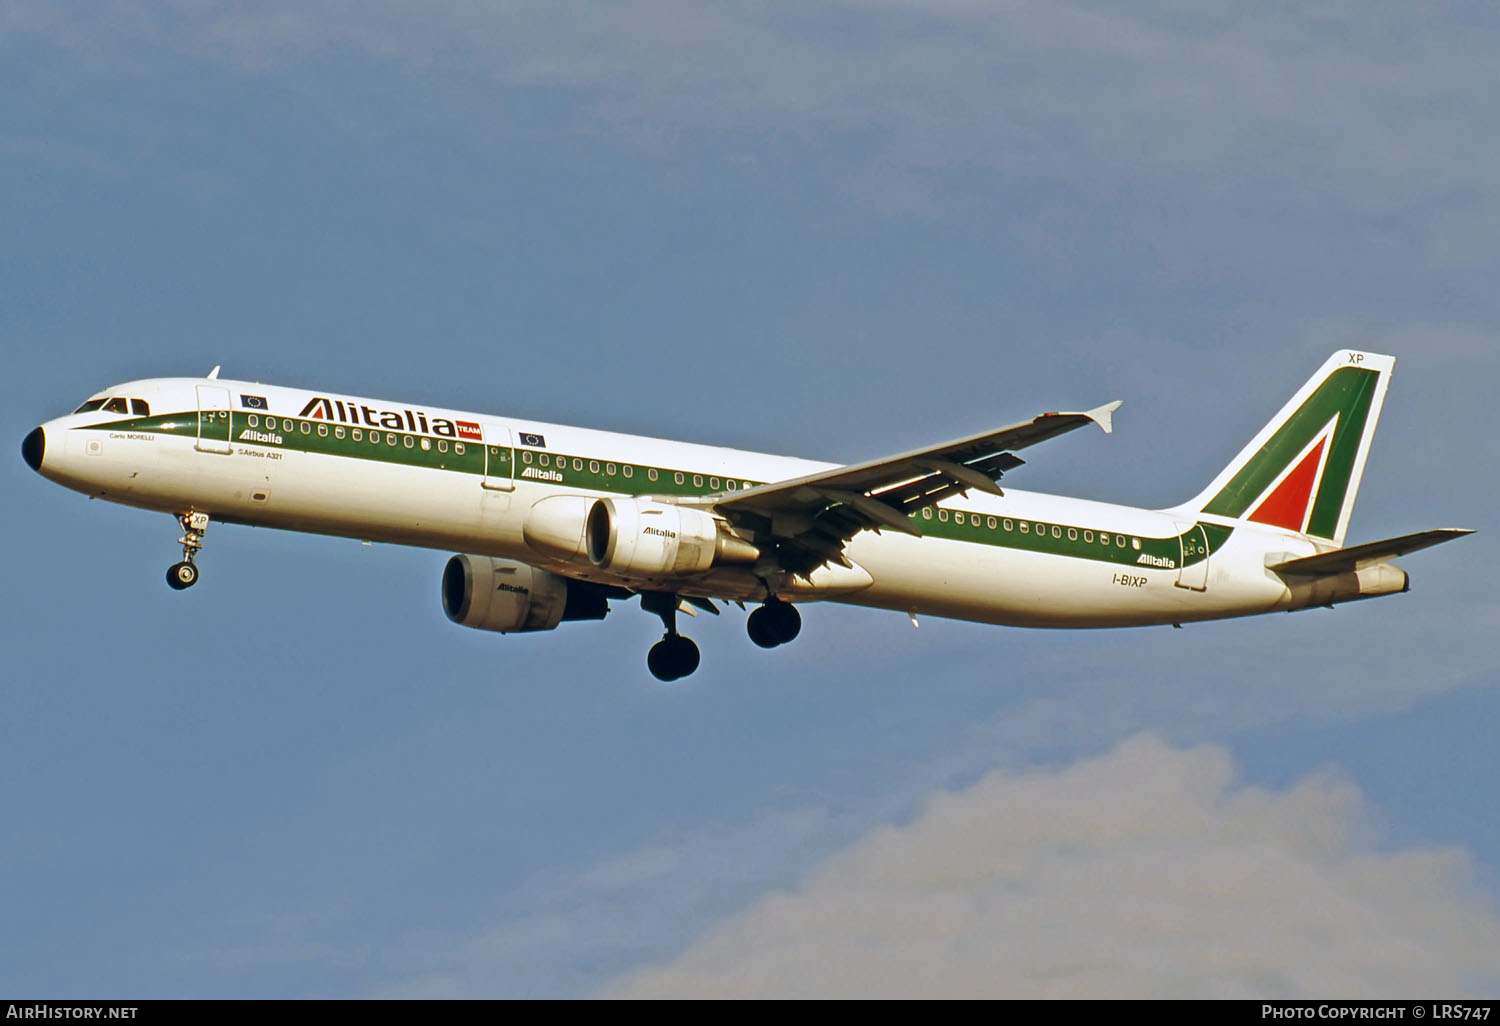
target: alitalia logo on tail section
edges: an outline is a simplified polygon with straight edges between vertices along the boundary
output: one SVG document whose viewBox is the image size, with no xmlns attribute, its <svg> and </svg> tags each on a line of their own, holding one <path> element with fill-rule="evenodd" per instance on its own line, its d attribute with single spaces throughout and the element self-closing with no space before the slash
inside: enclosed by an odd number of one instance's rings
<svg viewBox="0 0 1500 1026">
<path fill-rule="evenodd" d="M 1332 368 L 1294 408 L 1290 404 L 1273 424 L 1274 429 L 1253 449 L 1247 448 L 1230 468 L 1233 472 L 1201 509 L 1208 514 L 1237 518 L 1330 539 L 1340 534 L 1355 489 L 1362 446 L 1368 444 L 1367 424 L 1373 428 L 1370 415 L 1381 386 L 1381 373 L 1350 358 L 1349 364 Z"/>
<path fill-rule="evenodd" d="M 407 409 L 398 411 L 377 409 L 368 405 L 316 396 L 305 405 L 298 416 L 316 420 L 326 420 L 398 431 L 405 431 L 482 442 L 482 433 L 478 422 L 427 416 L 424 411 Z"/>
<path fill-rule="evenodd" d="M 1315 495 L 1327 464 L 1330 441 L 1336 430 L 1338 419 L 1336 415 L 1253 504 L 1247 520 L 1300 532 L 1305 531 Z"/>
</svg>

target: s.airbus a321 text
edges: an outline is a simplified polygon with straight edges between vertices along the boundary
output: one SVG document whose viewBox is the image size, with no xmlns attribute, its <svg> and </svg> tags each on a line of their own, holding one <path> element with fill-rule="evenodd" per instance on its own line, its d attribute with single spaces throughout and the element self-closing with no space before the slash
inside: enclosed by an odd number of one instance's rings
<svg viewBox="0 0 1500 1026">
<path fill-rule="evenodd" d="M 1408 576 L 1392 559 L 1470 532 L 1443 528 L 1347 547 L 1344 539 L 1395 361 L 1388 356 L 1344 350 L 1333 355 L 1201 493 L 1176 507 L 1149 510 L 1000 488 L 998 481 L 1024 463 L 1016 453 L 1083 426 L 1110 429 L 1118 401 L 1080 413 L 1045 413 L 1017 424 L 871 461 L 841 465 L 367 398 L 209 377 L 148 379 L 110 387 L 25 436 L 22 456 L 43 477 L 90 496 L 175 515 L 182 527 L 182 557 L 166 574 L 173 589 L 195 585 L 206 530 L 215 520 L 457 551 L 441 574 L 441 602 L 453 622 L 499 633 L 552 630 L 564 621 L 602 619 L 613 603 L 636 596 L 666 629 L 647 657 L 650 671 L 662 681 L 685 677 L 700 664 L 697 646 L 678 632 L 678 611 L 719 611 L 718 603 L 755 604 L 746 621 L 750 638 L 766 649 L 792 641 L 802 629 L 798 603 L 832 601 L 1018 627 L 1089 628 L 1171 624 L 1322 606 L 1407 590 Z"/>
</svg>

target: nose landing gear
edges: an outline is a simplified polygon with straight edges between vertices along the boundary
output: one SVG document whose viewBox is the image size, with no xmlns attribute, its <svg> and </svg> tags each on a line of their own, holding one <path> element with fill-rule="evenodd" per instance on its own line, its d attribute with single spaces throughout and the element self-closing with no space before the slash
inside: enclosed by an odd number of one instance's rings
<svg viewBox="0 0 1500 1026">
<path fill-rule="evenodd" d="M 209 514 L 192 511 L 177 516 L 184 532 L 179 541 L 183 548 L 183 560 L 168 568 L 166 578 L 168 585 L 175 590 L 184 590 L 198 582 L 199 574 L 195 561 L 197 553 L 203 546 L 203 537 L 209 523 Z"/>
</svg>

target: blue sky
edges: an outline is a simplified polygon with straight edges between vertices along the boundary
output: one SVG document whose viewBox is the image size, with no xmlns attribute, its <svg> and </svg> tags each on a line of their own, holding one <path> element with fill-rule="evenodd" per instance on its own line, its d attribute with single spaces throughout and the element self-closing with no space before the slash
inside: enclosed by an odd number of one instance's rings
<svg viewBox="0 0 1500 1026">
<path fill-rule="evenodd" d="M 207 372 L 830 459 L 863 459 L 1051 410 L 1125 399 L 1113 436 L 1084 432 L 1050 443 L 1011 478 L 1017 487 L 1158 506 L 1192 495 L 1336 347 L 1365 347 L 1400 359 L 1349 537 L 1358 541 L 1451 524 L 1480 534 L 1409 559 L 1411 594 L 1327 611 L 1169 630 L 1083 634 L 1010 630 L 813 606 L 796 645 L 756 650 L 737 612 L 691 623 L 705 662 L 690 682 L 663 688 L 643 667 L 657 623 L 633 605 L 538 637 L 487 636 L 448 624 L 437 599 L 444 554 L 218 525 L 209 532 L 202 585 L 177 595 L 160 580 L 178 533 L 168 518 L 89 502 L 6 462 L 5 716 L 0 717 L 0 991 L 86 996 L 571 995 L 614 993 L 1286 994 L 1494 992 L 1500 980 L 1500 832 L 1494 813 L 1499 688 L 1492 513 L 1499 461 L 1487 422 L 1500 367 L 1496 16 L 1465 5 L 1277 5 L 904 2 L 756 7 L 718 4 L 112 4 L 90 11 L 20 0 L 0 16 L 0 300 L 5 426 L 13 439 L 114 380 Z"/>
</svg>

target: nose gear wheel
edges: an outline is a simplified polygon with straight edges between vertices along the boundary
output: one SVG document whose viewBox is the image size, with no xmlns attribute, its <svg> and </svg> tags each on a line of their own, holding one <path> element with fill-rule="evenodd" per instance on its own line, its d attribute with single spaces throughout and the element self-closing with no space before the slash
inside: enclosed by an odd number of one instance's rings
<svg viewBox="0 0 1500 1026">
<path fill-rule="evenodd" d="M 166 575 L 167 584 L 175 590 L 184 590 L 196 584 L 199 578 L 199 572 L 195 562 L 197 553 L 203 548 L 203 538 L 209 523 L 209 514 L 190 510 L 177 517 L 184 533 L 179 542 L 182 546 L 183 559 L 169 568 Z"/>
</svg>

